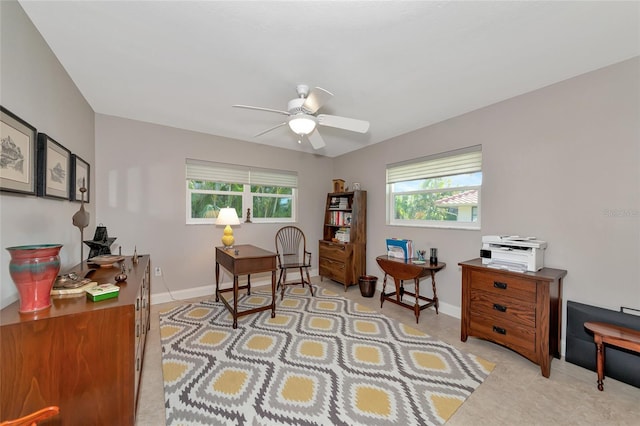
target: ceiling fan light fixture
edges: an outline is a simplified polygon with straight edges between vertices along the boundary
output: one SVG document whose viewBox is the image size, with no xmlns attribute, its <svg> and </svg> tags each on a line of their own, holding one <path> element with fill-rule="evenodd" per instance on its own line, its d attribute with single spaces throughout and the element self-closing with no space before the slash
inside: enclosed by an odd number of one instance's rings
<svg viewBox="0 0 640 426">
<path fill-rule="evenodd" d="M 317 124 L 315 117 L 304 114 L 297 114 L 299 115 L 294 115 L 289 119 L 288 124 L 291 129 L 295 134 L 302 135 L 308 135 L 313 132 Z"/>
</svg>

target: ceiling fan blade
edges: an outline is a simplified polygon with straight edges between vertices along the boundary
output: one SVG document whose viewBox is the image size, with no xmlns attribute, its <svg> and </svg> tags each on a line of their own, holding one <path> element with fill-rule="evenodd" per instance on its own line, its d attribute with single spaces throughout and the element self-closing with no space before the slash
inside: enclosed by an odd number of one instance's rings
<svg viewBox="0 0 640 426">
<path fill-rule="evenodd" d="M 333 94 L 324 89 L 316 87 L 310 91 L 303 104 L 302 107 L 307 113 L 312 114 L 316 113 L 325 103 L 333 97 Z"/>
<path fill-rule="evenodd" d="M 337 116 L 321 114 L 317 116 L 319 125 L 337 128 L 362 133 L 366 133 L 368 130 L 370 125 L 368 121 L 361 120 Z"/>
<path fill-rule="evenodd" d="M 278 128 L 288 123 L 284 122 L 272 127 L 267 129 L 253 136 L 256 137 L 257 137 L 269 132 Z"/>
<path fill-rule="evenodd" d="M 268 108 L 252 106 L 244 105 L 232 105 L 233 107 L 240 108 L 264 111 L 277 113 L 289 116 L 291 114 L 287 111 L 285 111 Z"/>
<path fill-rule="evenodd" d="M 316 130 L 307 136 L 307 139 L 308 137 L 310 143 L 315 150 L 317 150 L 326 146 L 326 145 L 323 139 L 319 133 L 317 129 Z"/>
</svg>

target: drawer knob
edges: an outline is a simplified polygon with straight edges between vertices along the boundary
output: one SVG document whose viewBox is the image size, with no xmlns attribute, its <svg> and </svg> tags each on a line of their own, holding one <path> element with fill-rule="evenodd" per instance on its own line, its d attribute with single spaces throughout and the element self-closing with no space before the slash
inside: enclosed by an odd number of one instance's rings
<svg viewBox="0 0 640 426">
<path fill-rule="evenodd" d="M 493 309 L 502 312 L 506 312 L 507 308 L 508 307 L 498 304 L 493 304 Z"/>
<path fill-rule="evenodd" d="M 494 332 L 499 334 L 506 335 L 507 332 L 506 329 L 500 327 L 494 326 L 493 325 L 493 330 Z"/>
<path fill-rule="evenodd" d="M 494 287 L 499 289 L 506 290 L 507 288 L 507 284 L 503 282 L 495 281 L 494 282 Z"/>
</svg>

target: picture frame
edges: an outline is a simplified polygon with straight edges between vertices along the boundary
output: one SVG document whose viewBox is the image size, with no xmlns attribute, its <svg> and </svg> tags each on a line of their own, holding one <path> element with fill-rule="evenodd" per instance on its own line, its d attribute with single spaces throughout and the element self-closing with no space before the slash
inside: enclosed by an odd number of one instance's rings
<svg viewBox="0 0 640 426">
<path fill-rule="evenodd" d="M 0 137 L 1 141 L 0 162 L 0 191 L 31 195 L 36 195 L 37 187 L 37 129 L 0 105 Z"/>
<path fill-rule="evenodd" d="M 84 183 L 86 190 L 84 198 L 84 202 L 88 204 L 90 200 L 90 164 L 85 161 L 76 154 L 72 154 L 71 159 L 71 177 L 70 184 L 71 182 L 70 193 L 71 201 L 82 202 L 82 194 L 80 190 Z"/>
<path fill-rule="evenodd" d="M 70 196 L 71 160 L 71 152 L 59 143 L 44 133 L 38 133 L 38 196 L 49 198 L 69 200 Z"/>
</svg>

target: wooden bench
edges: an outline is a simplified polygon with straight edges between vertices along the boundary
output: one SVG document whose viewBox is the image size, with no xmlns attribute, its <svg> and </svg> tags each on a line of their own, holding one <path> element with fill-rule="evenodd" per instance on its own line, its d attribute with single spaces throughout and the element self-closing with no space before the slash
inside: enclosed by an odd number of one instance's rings
<svg viewBox="0 0 640 426">
<path fill-rule="evenodd" d="M 603 391 L 604 369 L 604 344 L 620 347 L 640 354 L 640 331 L 635 330 L 628 328 L 601 322 L 586 322 L 584 325 L 585 328 L 593 333 L 596 346 L 597 356 L 597 374 L 598 378 L 597 383 L 599 391 Z"/>
</svg>

